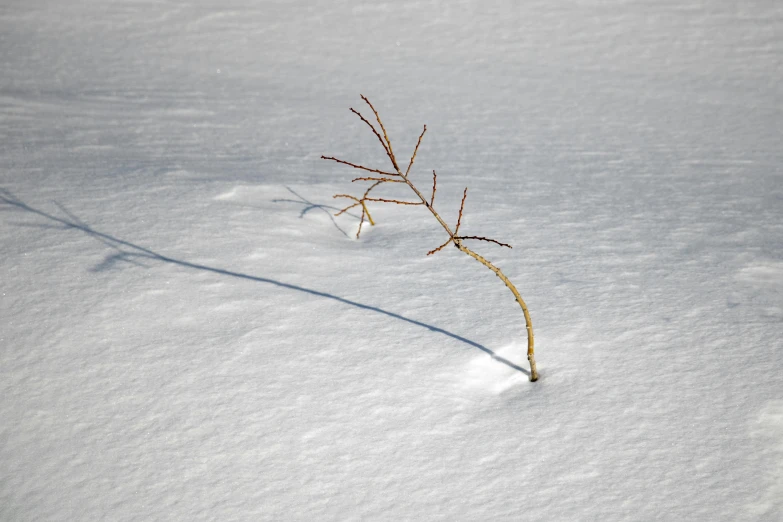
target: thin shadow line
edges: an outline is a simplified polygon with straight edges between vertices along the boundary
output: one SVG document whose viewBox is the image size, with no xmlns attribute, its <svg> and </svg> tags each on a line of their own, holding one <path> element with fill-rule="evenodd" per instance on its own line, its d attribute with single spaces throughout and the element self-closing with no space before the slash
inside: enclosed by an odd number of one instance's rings
<svg viewBox="0 0 783 522">
<path fill-rule="evenodd" d="M 348 234 L 338 225 L 332 213 L 328 209 L 339 211 L 342 209 L 332 206 L 313 203 L 302 196 L 289 187 L 285 186 L 286 190 L 287 190 L 300 200 L 286 199 L 273 199 L 272 202 L 277 203 L 294 203 L 304 205 L 304 207 L 300 213 L 299 218 L 303 218 L 310 210 L 318 209 L 324 212 L 330 219 L 333 225 L 347 238 L 349 238 Z"/>
<path fill-rule="evenodd" d="M 189 268 L 252 281 L 271 284 L 279 287 L 297 291 L 333 300 L 348 305 L 382 314 L 429 330 L 449 337 L 478 349 L 488 354 L 495 360 L 529 376 L 528 371 L 480 344 L 441 328 L 408 318 L 399 314 L 337 296 L 332 294 L 270 279 L 181 260 L 163 255 L 151 250 L 93 229 L 68 211 L 60 203 L 55 203 L 66 215 L 71 221 L 53 215 L 38 209 L 31 207 L 17 198 L 9 191 L 5 189 L 0 189 L 0 202 L 43 217 L 60 224 L 60 229 L 66 230 L 73 229 L 81 231 L 120 252 L 110 257 L 127 261 L 134 257 L 144 257 Z M 134 253 L 123 252 L 119 245 L 131 248 L 140 253 Z"/>
</svg>

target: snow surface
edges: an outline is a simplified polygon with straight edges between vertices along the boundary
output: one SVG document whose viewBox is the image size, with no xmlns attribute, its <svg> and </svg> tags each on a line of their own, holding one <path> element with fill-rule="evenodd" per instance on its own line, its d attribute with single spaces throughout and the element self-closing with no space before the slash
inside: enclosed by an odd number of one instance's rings
<svg viewBox="0 0 783 522">
<path fill-rule="evenodd" d="M 767 1 L 611 1 L 545 2 L 146 0 L 60 2 L 27 0 L 0 7 L 0 521 L 80 520 L 783 520 L 783 3 Z M 477 243 L 476 250 L 503 269 L 528 303 L 536 332 L 540 382 L 528 382 L 523 318 L 511 295 L 492 273 L 452 247 L 427 258 L 445 234 L 423 208 L 373 206 L 377 224 L 356 241 L 357 215 L 332 216 L 356 171 L 318 159 L 321 153 L 385 167 L 379 144 L 346 108 L 361 108 L 360 92 L 380 109 L 400 157 L 410 153 L 423 123 L 429 127 L 412 175 L 426 191 L 431 168 L 439 172 L 436 206 L 454 224 L 463 187 L 470 187 L 462 230 L 512 243 L 513 250 Z"/>
</svg>

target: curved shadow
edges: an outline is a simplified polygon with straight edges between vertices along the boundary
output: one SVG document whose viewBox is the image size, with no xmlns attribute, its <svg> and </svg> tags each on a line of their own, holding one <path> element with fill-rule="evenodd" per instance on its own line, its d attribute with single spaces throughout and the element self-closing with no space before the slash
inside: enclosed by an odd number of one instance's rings
<svg viewBox="0 0 783 522">
<path fill-rule="evenodd" d="M 13 209 L 25 211 L 46 218 L 58 225 L 44 224 L 34 226 L 64 230 L 79 230 L 117 251 L 91 270 L 96 271 L 106 269 L 118 262 L 129 262 L 145 266 L 137 259 L 144 258 L 169 263 L 192 269 L 268 284 L 333 300 L 340 303 L 375 312 L 444 335 L 478 349 L 490 355 L 494 360 L 529 376 L 529 371 L 506 359 L 480 344 L 441 328 L 372 306 L 320 291 L 271 279 L 190 262 L 166 256 L 128 241 L 120 239 L 92 228 L 60 204 L 54 202 L 67 218 L 58 217 L 41 210 L 31 207 L 17 198 L 8 190 L 0 188 L 0 204 L 7 205 Z M 122 249 L 121 247 L 131 248 L 131 252 Z M 16 224 L 20 226 L 30 226 L 30 224 Z"/>
</svg>

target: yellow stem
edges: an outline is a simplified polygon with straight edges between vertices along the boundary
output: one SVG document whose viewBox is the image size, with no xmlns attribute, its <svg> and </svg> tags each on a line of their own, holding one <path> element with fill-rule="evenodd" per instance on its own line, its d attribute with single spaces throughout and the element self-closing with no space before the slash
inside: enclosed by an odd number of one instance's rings
<svg viewBox="0 0 783 522">
<path fill-rule="evenodd" d="M 375 224 L 364 202 L 362 199 L 361 204 L 366 214 L 370 224 L 372 225 L 370 226 L 374 226 Z"/>
<path fill-rule="evenodd" d="M 527 355 L 531 370 L 530 377 L 530 381 L 536 381 L 538 377 L 534 355 L 534 334 L 532 326 L 532 322 L 526 305 L 513 283 L 503 274 L 501 270 L 481 256 L 464 246 L 459 239 L 455 239 L 454 242 L 458 249 L 475 259 L 494 272 L 505 284 L 511 291 L 522 309 L 525 318 L 528 341 L 528 346 Z"/>
</svg>

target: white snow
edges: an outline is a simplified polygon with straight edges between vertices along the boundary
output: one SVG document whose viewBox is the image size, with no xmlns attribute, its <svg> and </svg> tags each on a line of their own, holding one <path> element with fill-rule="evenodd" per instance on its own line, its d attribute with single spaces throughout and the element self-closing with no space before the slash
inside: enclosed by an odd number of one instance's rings
<svg viewBox="0 0 783 522">
<path fill-rule="evenodd" d="M 150 0 L 55 2 L 29 1 L 0 6 L 0 501 L 0 520 L 706 520 L 783 520 L 783 5 L 776 2 L 623 1 L 529 2 L 202 1 Z M 511 243 L 513 251 L 481 242 L 475 249 L 503 270 L 527 301 L 535 327 L 540 381 L 528 382 L 523 316 L 510 293 L 490 271 L 453 248 L 425 256 L 446 238 L 435 220 L 421 207 L 371 206 L 376 224 L 354 240 L 359 214 L 333 216 L 343 202 L 331 195 L 362 190 L 350 181 L 357 171 L 319 159 L 321 153 L 386 169 L 379 143 L 347 107 L 365 110 L 358 94 L 368 95 L 384 118 L 399 157 L 410 155 L 423 123 L 429 127 L 411 176 L 427 192 L 432 168 L 439 172 L 435 207 L 454 224 L 463 188 L 469 186 L 462 231 Z"/>
</svg>

